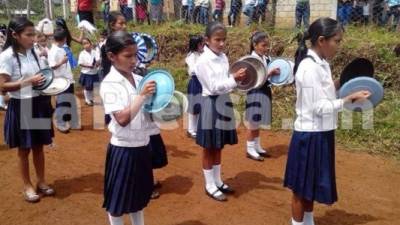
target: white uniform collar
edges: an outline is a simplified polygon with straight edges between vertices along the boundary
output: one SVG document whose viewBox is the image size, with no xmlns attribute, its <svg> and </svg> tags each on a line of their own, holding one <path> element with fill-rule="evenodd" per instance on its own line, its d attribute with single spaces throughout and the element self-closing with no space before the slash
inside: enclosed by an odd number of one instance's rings
<svg viewBox="0 0 400 225">
<path fill-rule="evenodd" d="M 308 56 L 312 56 L 315 62 L 318 64 L 326 66 L 327 64 L 329 67 L 329 63 L 324 59 L 321 59 L 315 51 L 311 49 L 308 49 L 307 54 Z"/>
<path fill-rule="evenodd" d="M 219 55 L 215 54 L 208 46 L 204 46 L 204 50 L 203 55 L 204 53 L 206 57 L 212 59 L 212 60 L 220 58 L 223 54 L 222 53 Z"/>
</svg>

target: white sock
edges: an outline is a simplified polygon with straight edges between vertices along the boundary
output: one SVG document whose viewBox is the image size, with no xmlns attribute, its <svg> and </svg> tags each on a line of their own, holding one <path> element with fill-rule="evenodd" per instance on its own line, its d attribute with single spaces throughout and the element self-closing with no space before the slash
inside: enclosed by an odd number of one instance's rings
<svg viewBox="0 0 400 225">
<path fill-rule="evenodd" d="M 87 103 L 90 102 L 89 97 L 88 91 L 86 90 L 84 90 L 84 96 L 85 100 Z"/>
<path fill-rule="evenodd" d="M 292 217 L 292 225 L 305 225 L 304 222 L 299 222 L 295 221 Z"/>
<path fill-rule="evenodd" d="M 88 95 L 88 97 L 89 101 L 93 101 L 93 91 L 87 91 Z"/>
<path fill-rule="evenodd" d="M 139 211 L 138 211 L 134 213 L 131 213 L 129 214 L 131 219 L 131 224 L 134 225 L 144 225 L 144 217 L 143 210 Z"/>
<path fill-rule="evenodd" d="M 191 134 L 196 134 L 197 128 L 197 115 L 191 114 L 189 112 L 188 117 L 188 132 Z"/>
<path fill-rule="evenodd" d="M 313 213 L 312 211 L 310 212 L 305 212 L 304 215 L 304 225 L 314 225 L 314 220 Z"/>
<path fill-rule="evenodd" d="M 257 152 L 255 148 L 255 141 L 247 141 L 247 153 L 255 157 L 259 157 L 260 156 Z"/>
<path fill-rule="evenodd" d="M 223 182 L 221 178 L 221 165 L 214 165 L 213 167 L 213 171 L 214 181 L 217 186 L 217 187 L 221 187 L 223 184 Z"/>
<path fill-rule="evenodd" d="M 254 145 L 257 152 L 260 153 L 266 153 L 266 150 L 262 148 L 260 141 L 260 137 L 255 137 L 257 138 L 254 138 L 255 145 Z"/>
<path fill-rule="evenodd" d="M 218 189 L 215 184 L 214 180 L 213 169 L 207 170 L 208 169 L 203 169 L 204 176 L 205 178 L 206 188 L 208 192 L 212 193 L 216 191 Z"/>
<path fill-rule="evenodd" d="M 4 98 L 4 96 L 2 95 L 0 95 L 0 106 L 1 106 L 5 105 Z"/>
<path fill-rule="evenodd" d="M 122 216 L 116 217 L 113 216 L 109 213 L 108 212 L 109 220 L 111 225 L 124 225 L 123 218 Z"/>
</svg>

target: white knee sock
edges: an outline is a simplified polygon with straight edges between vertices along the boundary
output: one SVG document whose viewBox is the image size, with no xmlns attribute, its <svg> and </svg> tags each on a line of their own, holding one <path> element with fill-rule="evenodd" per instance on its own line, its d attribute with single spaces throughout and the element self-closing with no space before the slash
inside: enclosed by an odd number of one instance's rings
<svg viewBox="0 0 400 225">
<path fill-rule="evenodd" d="M 90 101 L 88 91 L 84 89 L 83 93 L 84 91 L 84 97 L 86 102 L 89 102 Z"/>
<path fill-rule="evenodd" d="M 4 96 L 2 95 L 0 95 L 0 106 L 1 106 L 5 105 L 4 98 Z"/>
<path fill-rule="evenodd" d="M 304 225 L 314 225 L 314 220 L 313 213 L 312 211 L 310 212 L 305 212 L 304 215 Z"/>
<path fill-rule="evenodd" d="M 247 141 L 247 153 L 255 157 L 259 157 L 260 156 L 256 150 L 255 143 L 255 141 Z"/>
<path fill-rule="evenodd" d="M 295 221 L 292 217 L 292 225 L 305 225 L 304 222 L 299 222 Z"/>
<path fill-rule="evenodd" d="M 93 91 L 87 91 L 88 95 L 88 97 L 89 101 L 93 101 Z"/>
<path fill-rule="evenodd" d="M 256 137 L 255 139 L 254 137 L 255 147 L 256 151 L 259 153 L 264 153 L 268 152 L 266 150 L 262 148 L 260 141 L 260 137 Z"/>
<path fill-rule="evenodd" d="M 112 216 L 109 212 L 108 214 L 109 220 L 111 225 L 124 225 L 123 218 L 122 216 L 116 217 Z"/>
<path fill-rule="evenodd" d="M 217 186 L 217 187 L 221 187 L 223 184 L 223 182 L 221 176 L 221 165 L 214 165 L 213 168 L 213 173 L 214 181 Z"/>
<path fill-rule="evenodd" d="M 188 116 L 188 132 L 192 134 L 196 134 L 197 128 L 197 117 L 199 116 L 192 114 L 189 113 Z"/>
<path fill-rule="evenodd" d="M 203 170 L 204 176 L 205 178 L 206 188 L 208 192 L 212 193 L 216 191 L 217 189 L 216 185 L 215 184 L 213 172 L 213 169 L 208 170 L 204 169 Z"/>
<path fill-rule="evenodd" d="M 131 224 L 134 225 L 144 225 L 144 215 L 143 210 L 139 211 L 138 211 L 134 213 L 131 213 L 129 214 L 131 219 Z"/>
</svg>

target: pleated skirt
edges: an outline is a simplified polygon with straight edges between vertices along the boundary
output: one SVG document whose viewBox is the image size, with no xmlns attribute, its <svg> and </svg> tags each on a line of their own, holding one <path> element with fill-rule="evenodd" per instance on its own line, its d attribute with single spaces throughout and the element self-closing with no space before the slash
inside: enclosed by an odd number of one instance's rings
<svg viewBox="0 0 400 225">
<path fill-rule="evenodd" d="M 196 143 L 202 147 L 206 149 L 212 150 L 221 149 L 227 144 L 232 145 L 238 143 L 236 128 L 236 123 L 234 115 L 233 106 L 232 102 L 228 93 L 223 95 L 202 97 L 201 103 L 201 110 L 199 116 L 199 120 L 197 130 Z"/>
<path fill-rule="evenodd" d="M 52 124 L 52 119 L 53 109 L 51 103 L 51 96 L 38 96 L 27 99 L 21 99 L 11 98 L 8 104 L 8 108 L 5 116 L 4 127 L 4 136 L 6 144 L 11 148 L 19 147 L 20 148 L 29 149 L 35 146 L 48 145 L 52 143 L 52 139 L 54 136 L 54 132 Z M 38 121 L 39 118 L 44 120 Z M 32 108 L 26 108 L 24 107 L 31 107 Z"/>
<path fill-rule="evenodd" d="M 118 216 L 129 213 L 140 211 L 148 205 L 153 189 L 153 178 L 151 157 L 151 153 L 148 146 L 138 147 L 120 147 L 109 144 L 107 152 L 104 185 L 104 197 L 103 208 L 113 215 Z"/>
<path fill-rule="evenodd" d="M 335 169 L 335 134 L 333 130 L 332 131 L 316 132 L 302 132 L 294 131 L 291 141 L 289 149 L 285 175 L 284 182 L 284 186 L 289 188 L 297 195 L 307 200 L 330 205 L 337 201 L 337 195 Z"/>
</svg>

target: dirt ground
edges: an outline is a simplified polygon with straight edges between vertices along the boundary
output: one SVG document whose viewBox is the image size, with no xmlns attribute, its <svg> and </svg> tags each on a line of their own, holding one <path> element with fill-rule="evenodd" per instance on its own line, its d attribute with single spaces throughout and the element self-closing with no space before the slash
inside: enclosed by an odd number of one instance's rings
<svg viewBox="0 0 400 225">
<path fill-rule="evenodd" d="M 190 139 L 186 137 L 185 130 L 180 128 L 170 131 L 163 131 L 162 135 L 168 149 L 169 165 L 155 173 L 162 184 L 161 197 L 152 201 L 145 210 L 145 221 L 147 225 L 279 225 L 289 224 L 290 216 L 290 192 L 282 187 L 282 182 L 290 137 L 285 133 L 262 131 L 263 146 L 269 149 L 272 157 L 263 162 L 251 161 L 245 157 L 245 129 L 238 129 L 240 144 L 226 147 L 223 153 L 223 178 L 237 190 L 236 195 L 230 196 L 228 202 L 222 203 L 211 200 L 204 194 L 203 179 L 201 167 L 201 149 Z M 29 204 L 23 201 L 21 193 L 22 183 L 18 172 L 16 150 L 8 150 L 4 145 L 0 145 L 0 225 L 108 225 L 105 211 L 101 207 L 102 199 L 105 151 L 109 138 L 107 130 L 94 130 L 92 123 L 92 107 L 82 106 L 82 117 L 83 131 L 73 131 L 68 134 L 57 133 L 52 147 L 46 147 L 46 169 L 48 182 L 55 187 L 57 193 L 55 197 L 43 198 L 38 204 Z M 337 179 L 339 195 L 339 202 L 332 206 L 317 205 L 315 209 L 316 225 L 357 225 L 361 224 L 374 225 L 393 225 L 400 224 L 400 164 L 392 160 L 370 155 L 345 151 L 343 146 L 337 146 Z M 4 112 L 0 112 L 0 120 L 3 121 Z M 31 163 L 31 173 L 34 181 L 35 177 Z M 125 217 L 126 225 L 130 219 Z"/>
</svg>

